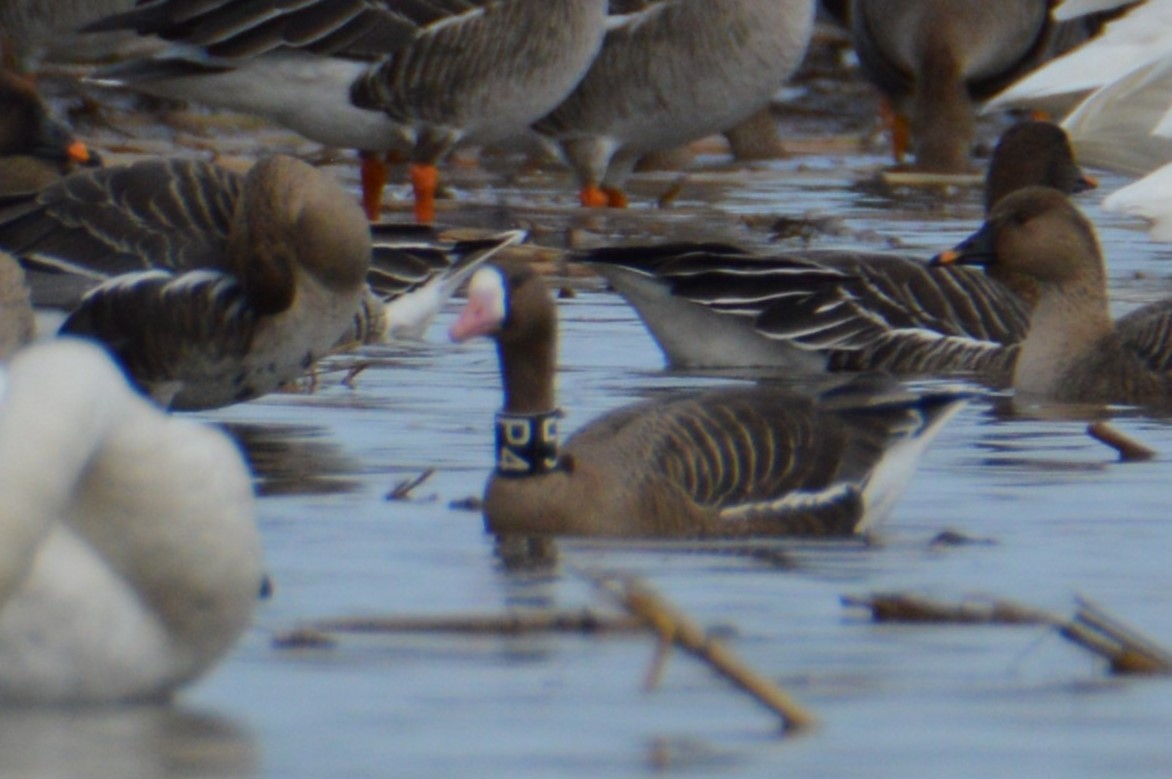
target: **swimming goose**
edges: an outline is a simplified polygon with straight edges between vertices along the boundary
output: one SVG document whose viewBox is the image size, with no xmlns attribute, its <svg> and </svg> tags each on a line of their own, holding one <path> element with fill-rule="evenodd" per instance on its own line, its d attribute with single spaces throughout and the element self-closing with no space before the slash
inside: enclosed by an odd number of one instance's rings
<svg viewBox="0 0 1172 779">
<path fill-rule="evenodd" d="M 117 276 L 138 271 L 222 267 L 230 263 L 227 253 L 235 216 L 247 176 L 201 160 L 151 159 L 80 175 L 36 193 L 0 201 L 0 246 L 17 254 L 28 269 L 32 282 L 34 303 L 42 309 L 75 310 L 88 290 Z M 453 240 L 427 226 L 378 223 L 370 225 L 372 250 L 367 289 L 352 326 L 342 337 L 341 343 L 379 343 L 389 339 L 420 339 L 435 315 L 479 263 L 524 238 L 524 232 L 510 231 L 481 238 Z"/>
<path fill-rule="evenodd" d="M 775 366 L 798 372 L 882 370 L 902 374 L 965 372 L 996 382 L 1009 380 L 1017 343 L 1025 334 L 1032 283 L 996 270 L 993 277 L 966 269 L 931 269 L 921 260 L 883 253 L 808 251 L 762 256 L 731 246 L 715 244 L 677 244 L 660 246 L 613 247 L 578 253 L 573 259 L 591 264 L 636 310 L 673 367 Z M 1048 122 L 1024 122 L 1008 130 L 996 148 L 986 181 L 986 201 L 992 203 L 1024 185 L 1041 184 L 1072 193 L 1095 184 L 1078 169 L 1063 131 Z"/>
<path fill-rule="evenodd" d="M 864 72 L 884 94 L 893 113 L 892 145 L 897 162 L 903 163 L 903 153 L 914 143 L 915 168 L 931 172 L 954 173 L 968 172 L 975 129 L 975 102 L 988 98 L 1055 51 L 1070 44 L 1068 38 L 1080 37 L 1079 25 L 1071 21 L 1063 29 L 1051 22 L 1047 0 L 851 0 L 851 36 Z"/>
<path fill-rule="evenodd" d="M 982 228 L 963 243 L 936 258 L 935 263 L 1004 266 L 1035 279 L 1040 295 L 1031 317 L 1029 331 L 1021 345 L 1013 376 L 1014 391 L 1022 396 L 1069 402 L 1147 404 L 1165 406 L 1172 404 L 1172 301 L 1161 301 L 1139 309 L 1115 324 L 1110 317 L 1106 286 L 1106 272 L 1093 226 L 1062 193 L 1046 188 L 1026 188 L 1007 197 L 997 205 Z"/>
<path fill-rule="evenodd" d="M 0 196 L 18 193 L 33 192 L 56 181 L 80 164 L 97 164 L 97 158 L 65 128 L 50 117 L 48 109 L 29 80 L 9 70 L 0 68 Z"/>
<path fill-rule="evenodd" d="M 639 156 L 685 143 L 727 129 L 765 105 L 800 63 L 811 36 L 815 0 L 726 0 L 717 4 L 706 0 L 636 0 L 620 5 L 631 13 L 612 16 L 601 50 L 581 82 L 559 106 L 533 126 L 535 130 L 554 141 L 579 178 L 581 204 L 588 206 L 623 206 L 627 203 L 622 188 Z"/>
<path fill-rule="evenodd" d="M 488 264 L 472 275 L 466 307 L 450 330 L 453 341 L 488 335 L 497 343 L 504 394 L 504 409 L 496 416 L 497 466 L 486 487 L 484 510 L 487 530 L 500 535 L 589 535 L 627 537 L 718 537 L 785 534 L 846 535 L 868 531 L 891 510 L 925 446 L 962 402 L 954 392 L 919 396 L 887 387 L 875 395 L 853 387 L 815 401 L 766 386 L 733 388 L 636 404 L 610 413 L 583 428 L 559 448 L 556 431 L 560 414 L 554 399 L 557 331 L 557 309 L 543 281 L 529 267 Z"/>
<path fill-rule="evenodd" d="M 221 433 L 193 421 L 167 416 L 129 388 L 123 375 L 100 348 L 77 340 L 63 339 L 27 347 L 0 371 L 0 633 L 0 701 L 30 703 L 92 703 L 165 699 L 210 669 L 248 627 L 262 584 L 263 570 L 249 473 L 236 446 Z"/>
<path fill-rule="evenodd" d="M 559 102 L 580 79 L 602 40 L 606 0 L 434 0 L 428 2 L 321 0 L 278 5 L 237 0 L 204 4 L 195 10 L 185 0 L 156 0 L 89 28 L 95 30 L 128 28 L 174 41 L 175 47 L 161 55 L 98 72 L 97 79 L 168 97 L 184 97 L 220 107 L 261 114 L 324 144 L 361 149 L 364 155 L 364 202 L 369 218 L 376 218 L 385 173 L 377 163 L 380 153 L 390 150 L 410 151 L 418 222 L 434 222 L 435 166 L 462 139 L 489 142 L 516 135 Z"/>
<path fill-rule="evenodd" d="M 178 409 L 212 408 L 258 397 L 301 375 L 349 329 L 366 294 L 371 252 L 370 232 L 364 216 L 329 175 L 288 157 L 275 156 L 257 163 L 244 177 L 193 163 L 152 161 L 72 176 L 5 211 L 2 243 L 24 263 L 36 305 L 63 308 L 71 312 L 60 332 L 92 337 L 107 343 L 137 383 L 163 404 Z"/>
<path fill-rule="evenodd" d="M 23 271 L 15 259 L 6 253 L 0 251 L 0 361 L 7 359 L 19 348 L 31 341 L 35 333 L 35 322 L 28 289 L 25 283 Z"/>
</svg>

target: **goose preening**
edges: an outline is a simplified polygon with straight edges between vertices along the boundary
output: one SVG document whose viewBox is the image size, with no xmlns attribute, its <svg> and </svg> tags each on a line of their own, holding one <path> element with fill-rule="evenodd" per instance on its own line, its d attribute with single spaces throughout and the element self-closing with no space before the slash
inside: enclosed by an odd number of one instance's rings
<svg viewBox="0 0 1172 779">
<path fill-rule="evenodd" d="M 410 152 L 418 222 L 433 222 L 437 164 L 461 141 L 492 142 L 517 135 L 556 105 L 578 82 L 602 42 L 607 0 L 435 0 L 428 2 L 322 0 L 276 4 L 234 0 L 204 4 L 195 10 L 185 0 L 155 0 L 89 29 L 131 29 L 171 41 L 175 46 L 154 57 L 112 67 L 94 75 L 98 80 L 168 97 L 179 97 L 268 117 L 318 142 L 364 151 L 364 205 L 372 221 L 378 213 L 385 174 L 379 156 L 390 149 Z"/>
<path fill-rule="evenodd" d="M 175 396 L 175 408 L 230 403 L 239 389 L 227 385 L 237 374 L 205 366 L 212 343 L 193 351 L 187 340 L 213 336 L 226 345 L 218 360 L 240 362 L 240 370 L 264 360 L 272 349 L 312 345 L 312 359 L 338 346 L 420 337 L 445 301 L 479 264 L 525 236 L 516 230 L 475 239 L 454 240 L 423 226 L 363 223 L 330 176 L 285 158 L 278 171 L 263 163 L 243 175 L 200 160 L 153 159 L 72 176 L 58 184 L 0 206 L 0 245 L 19 257 L 28 272 L 34 304 L 42 310 L 85 313 L 70 320 L 65 331 L 107 337 L 136 379 L 163 400 L 168 376 L 184 382 L 223 384 L 218 391 L 190 389 Z M 247 302 L 237 303 L 214 283 L 217 274 L 238 279 L 262 272 L 271 259 L 316 265 L 309 275 L 346 274 L 346 284 L 321 286 L 298 273 L 292 280 L 257 275 L 252 284 L 272 287 L 295 281 L 312 294 L 295 296 L 286 310 L 267 315 Z M 186 306 L 167 329 L 147 326 L 150 309 L 163 304 Z M 281 367 L 277 383 L 302 374 L 304 352 L 295 355 L 298 364 Z M 245 382 L 253 396 L 276 387 L 264 378 Z M 251 327 L 261 338 L 250 346 L 242 326 Z M 319 320 L 312 309 L 296 313 L 301 303 L 319 307 Z M 137 315 L 121 310 L 127 300 L 141 311 Z M 355 280 L 366 264 L 366 284 Z M 137 285 L 139 298 L 154 302 L 133 302 Z M 295 184 L 301 194 L 284 191 Z M 264 293 L 254 288 L 250 300 Z"/>
<path fill-rule="evenodd" d="M 1050 17 L 1050 2 L 1037 0 L 851 0 L 851 37 L 864 72 L 883 93 L 892 112 L 892 143 L 895 160 L 902 164 L 905 151 L 913 151 L 917 170 L 945 173 L 968 172 L 975 131 L 976 103 L 993 95 L 1056 51 L 1069 47 L 1070 40 L 1086 36 L 1080 20 L 1057 26 Z"/>
<path fill-rule="evenodd" d="M 168 416 L 131 389 L 117 366 L 98 347 L 69 338 L 26 347 L 0 373 L 0 613 L 0 701 L 12 702 L 79 703 L 163 699 L 210 669 L 248 627 L 264 578 L 250 476 L 237 447 L 223 434 L 191 420 Z"/>
<path fill-rule="evenodd" d="M 1047 188 L 1026 188 L 1003 199 L 980 230 L 953 250 L 939 254 L 935 262 L 943 264 L 976 264 L 1009 269 L 1034 279 L 1040 295 L 1031 316 L 1028 333 L 1022 342 L 1013 375 L 1014 390 L 1022 396 L 1068 402 L 1149 404 L 1167 407 L 1172 404 L 1172 301 L 1155 302 L 1113 322 L 1109 310 L 1104 262 L 1093 226 L 1062 193 Z"/>
<path fill-rule="evenodd" d="M 366 295 L 371 246 L 369 226 L 361 211 L 330 176 L 292 158 L 277 156 L 259 162 L 234 185 L 211 171 L 178 162 L 151 162 L 72 176 L 5 210 L 2 244 L 24 263 L 36 306 L 62 307 L 70 313 L 60 332 L 94 338 L 106 344 L 140 386 L 162 404 L 183 410 L 217 407 L 260 396 L 301 375 L 349 330 Z M 105 243 L 104 254 L 88 251 Z"/>
<path fill-rule="evenodd" d="M 811 36 L 814 0 L 633 0 L 611 5 L 626 13 L 612 15 L 601 50 L 580 82 L 563 102 L 533 126 L 538 132 L 555 142 L 579 179 L 583 206 L 622 206 L 627 203 L 622 188 L 639 157 L 730 128 L 766 104 L 800 63 Z"/>
<path fill-rule="evenodd" d="M 972 372 L 995 382 L 1009 380 L 1018 342 L 1026 334 L 1033 282 L 997 268 L 988 275 L 966 269 L 929 268 L 924 261 L 887 253 L 808 251 L 763 256 L 732 246 L 713 244 L 672 244 L 657 246 L 608 247 L 579 253 L 573 259 L 589 263 L 634 307 L 673 367 L 722 367 L 775 366 L 798 372 L 883 370 L 900 374 Z M 994 203 L 1007 193 L 1034 183 L 1073 193 L 1095 184 L 1076 165 L 1062 130 L 1046 122 L 1024 122 L 1007 131 L 996 148 L 986 181 L 986 203 Z"/>
<path fill-rule="evenodd" d="M 890 512 L 928 442 L 963 401 L 957 394 L 946 392 L 916 395 L 885 384 L 873 393 L 852 385 L 814 400 L 765 386 L 732 388 L 637 404 L 612 412 L 584 427 L 559 448 L 557 439 L 558 411 L 554 395 L 557 343 L 557 308 L 542 279 L 528 267 L 487 263 L 470 280 L 467 305 L 449 332 L 456 341 L 487 335 L 497 343 L 505 403 L 496 418 L 496 469 L 486 488 L 484 508 L 487 529 L 501 535 L 598 535 L 628 537 L 717 537 L 790 534 L 843 535 L 866 532 Z"/>
<path fill-rule="evenodd" d="M 31 81 L 9 70 L 0 68 L 0 196 L 19 193 L 34 192 L 56 181 L 79 166 L 97 164 L 97 158 L 63 126 L 53 119 Z"/>
</svg>

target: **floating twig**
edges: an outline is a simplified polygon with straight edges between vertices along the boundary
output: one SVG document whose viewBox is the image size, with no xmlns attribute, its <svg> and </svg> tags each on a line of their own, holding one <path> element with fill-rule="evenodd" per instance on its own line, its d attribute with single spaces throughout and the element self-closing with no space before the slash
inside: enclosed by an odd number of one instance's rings
<svg viewBox="0 0 1172 779">
<path fill-rule="evenodd" d="M 1121 462 L 1144 461 L 1156 458 L 1157 452 L 1136 441 L 1105 422 L 1097 421 L 1088 425 L 1087 434 L 1117 451 Z"/>
<path fill-rule="evenodd" d="M 1163 674 L 1172 673 L 1172 653 L 1110 616 L 1102 609 L 1084 598 L 1078 598 L 1079 607 L 1073 619 L 1062 627 L 1061 635 L 1108 660 L 1113 674 Z"/>
<path fill-rule="evenodd" d="M 435 468 L 429 467 L 417 476 L 399 481 L 385 497 L 386 501 L 402 501 L 410 499 L 410 493 L 415 489 L 427 481 L 435 472 Z"/>
<path fill-rule="evenodd" d="M 274 644 L 279 647 L 323 646 L 333 642 L 332 634 L 345 633 L 378 634 L 419 633 L 440 633 L 514 636 L 524 634 L 547 633 L 604 634 L 644 631 L 645 626 L 639 619 L 626 615 L 604 614 L 588 609 L 578 611 L 511 611 L 500 614 L 477 614 L 421 616 L 351 617 L 318 620 L 303 624 L 274 638 Z"/>
<path fill-rule="evenodd" d="M 975 624 L 1063 624 L 1062 619 L 1042 611 L 1008 601 L 996 599 L 970 600 L 958 602 L 946 602 L 908 593 L 880 593 L 863 596 L 843 596 L 841 600 L 845 606 L 869 609 L 875 622 Z"/>
<path fill-rule="evenodd" d="M 698 625 L 643 584 L 631 578 L 604 577 L 597 580 L 599 585 L 615 596 L 624 607 L 662 637 L 663 641 L 675 644 L 708 664 L 730 681 L 780 717 L 784 730 L 795 730 L 812 726 L 816 721 L 814 716 L 771 681 L 754 671 L 717 640 L 712 638 Z"/>
</svg>

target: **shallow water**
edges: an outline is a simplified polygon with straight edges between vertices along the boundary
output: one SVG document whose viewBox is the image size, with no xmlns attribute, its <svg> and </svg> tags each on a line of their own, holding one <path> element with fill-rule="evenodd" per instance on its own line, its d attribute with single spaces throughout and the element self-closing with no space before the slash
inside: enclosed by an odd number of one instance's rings
<svg viewBox="0 0 1172 779">
<path fill-rule="evenodd" d="M 1087 595 L 1152 636 L 1172 644 L 1172 526 L 1166 513 L 1172 431 L 1165 419 L 1123 410 L 1115 425 L 1164 454 L 1154 462 L 1121 464 L 1077 422 L 1005 414 L 993 393 L 976 398 L 944 429 L 894 513 L 871 542 L 772 543 L 776 556 L 744 555 L 733 549 L 575 542 L 562 544 L 553 568 L 509 572 L 498 560 L 478 514 L 449 505 L 480 492 L 490 467 L 491 415 L 500 403 L 494 351 L 486 341 L 453 347 L 443 337 L 454 303 L 421 345 L 373 348 L 334 361 L 313 394 L 286 394 L 202 416 L 231 426 L 247 442 L 260 472 L 259 521 L 276 590 L 238 650 L 171 708 L 86 712 L 4 712 L 0 717 L 0 776 L 220 777 L 424 776 L 637 776 L 662 773 L 727 776 L 1032 777 L 1166 776 L 1172 764 L 1172 682 L 1159 679 L 1119 680 L 1047 628 L 878 625 L 840 605 L 841 595 L 903 589 L 947 598 L 984 593 L 1069 615 L 1076 594 Z M 639 206 L 624 214 L 586 214 L 573 207 L 570 182 L 561 172 L 533 174 L 504 189 L 491 169 L 458 170 L 448 178 L 460 210 L 441 210 L 441 220 L 465 224 L 520 223 L 551 244 L 663 235 L 727 238 L 765 249 L 775 217 L 833 216 L 836 234 L 816 236 L 814 246 L 899 247 L 926 256 L 965 237 L 981 217 L 978 192 L 889 194 L 858 185 L 883 159 L 846 154 L 810 156 L 740 167 L 705 158 L 670 211 Z M 607 607 L 585 573 L 614 570 L 637 574 L 707 627 L 718 628 L 736 653 L 793 692 L 821 721 L 809 734 L 783 740 L 771 716 L 687 656 L 673 656 L 658 691 L 640 687 L 655 648 L 648 637 L 343 636 L 334 648 L 278 650 L 271 638 L 305 620 L 346 615 L 496 613 L 507 607 Z M 724 380 L 665 373 L 659 352 L 626 305 L 591 278 L 573 281 L 576 296 L 562 301 L 560 392 L 567 434 L 602 412 L 664 388 L 711 385 Z M 1169 248 L 1149 244 L 1139 227 L 1101 213 L 1096 203 L 1124 181 L 1106 175 L 1101 190 L 1078 198 L 1100 227 L 1119 311 L 1169 294 Z M 437 471 L 404 502 L 384 499 L 394 484 L 430 468 Z M 678 174 L 648 174 L 633 189 L 645 198 L 669 186 Z M 930 541 L 947 528 L 988 542 L 941 548 Z M 371 361 L 350 389 L 339 379 L 354 360 Z"/>
</svg>

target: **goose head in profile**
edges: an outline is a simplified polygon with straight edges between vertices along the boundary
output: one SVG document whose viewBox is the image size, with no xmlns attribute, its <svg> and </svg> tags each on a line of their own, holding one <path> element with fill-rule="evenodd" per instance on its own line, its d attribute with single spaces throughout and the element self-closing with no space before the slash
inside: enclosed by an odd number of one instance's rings
<svg viewBox="0 0 1172 779">
<path fill-rule="evenodd" d="M 1115 324 L 1110 315 L 1105 264 L 1093 226 L 1066 196 L 1054 189 L 1031 187 L 1007 196 L 993 210 L 984 225 L 971 237 L 933 260 L 938 264 L 975 264 L 1019 274 L 1031 280 L 1037 287 L 1038 297 L 1015 369 L 1013 382 L 1016 392 L 1044 399 L 1073 402 L 1167 404 L 1172 400 L 1172 356 L 1168 346 L 1172 332 L 1172 308 L 1166 300 L 1140 308 Z"/>
<path fill-rule="evenodd" d="M 53 119 L 31 81 L 9 70 L 0 68 L 0 195 L 35 191 L 56 181 L 79 165 L 98 165 L 100 160 L 82 142 L 74 138 L 66 128 Z"/>
<path fill-rule="evenodd" d="M 167 416 L 130 388 L 120 370 L 98 346 L 71 339 L 61 339 L 23 349 L 0 374 L 0 700 L 40 703 L 88 703 L 163 699 L 212 668 L 249 625 L 264 579 L 250 475 L 236 446 L 221 433 L 194 421 Z"/>
<path fill-rule="evenodd" d="M 831 397 L 811 399 L 766 386 L 733 387 L 636 404 L 612 412 L 582 428 L 560 448 L 557 431 L 560 414 L 554 397 L 557 327 L 556 307 L 542 279 L 528 267 L 490 263 L 472 275 L 466 307 L 449 331 L 455 341 L 487 336 L 497 343 L 505 400 L 496 420 L 496 468 L 487 485 L 484 506 L 487 529 L 501 536 L 589 535 L 623 537 L 707 537 L 798 534 L 847 535 L 863 532 L 889 512 L 928 441 L 960 404 L 957 394 L 914 395 L 889 384 L 879 389 L 853 387 Z"/>
</svg>

